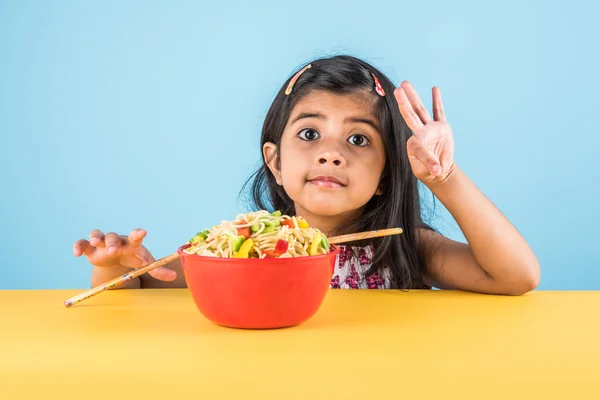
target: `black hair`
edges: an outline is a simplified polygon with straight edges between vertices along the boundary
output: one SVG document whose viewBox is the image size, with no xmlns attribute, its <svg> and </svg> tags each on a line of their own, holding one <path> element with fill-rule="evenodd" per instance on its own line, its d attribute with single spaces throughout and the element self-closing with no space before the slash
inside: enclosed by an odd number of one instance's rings
<svg viewBox="0 0 600 400">
<path fill-rule="evenodd" d="M 343 55 L 317 59 L 309 63 L 311 67 L 302 73 L 294 85 L 291 94 L 286 95 L 285 91 L 293 75 L 281 87 L 267 113 L 262 129 L 260 144 L 261 151 L 264 144 L 270 141 L 276 145 L 278 155 L 282 136 L 292 110 L 299 100 L 313 91 L 326 91 L 341 95 L 366 93 L 372 99 L 379 122 L 386 155 L 386 161 L 381 182 L 384 193 L 372 197 L 366 205 L 363 214 L 346 229 L 353 232 L 398 227 L 403 229 L 403 234 L 371 240 L 375 250 L 372 266 L 367 274 L 389 270 L 392 286 L 399 289 L 430 288 L 424 283 L 426 255 L 417 237 L 419 228 L 433 230 L 422 218 L 418 182 L 411 169 L 407 154 L 406 143 L 412 133 L 402 117 L 393 93 L 395 86 L 387 77 L 373 66 L 355 57 Z M 250 206 L 254 209 L 279 210 L 284 214 L 295 215 L 294 203 L 275 179 L 263 157 L 261 165 L 250 177 L 242 189 L 242 193 L 250 186 L 248 194 Z M 385 92 L 384 98 L 376 93 L 372 73 L 377 77 Z"/>
</svg>

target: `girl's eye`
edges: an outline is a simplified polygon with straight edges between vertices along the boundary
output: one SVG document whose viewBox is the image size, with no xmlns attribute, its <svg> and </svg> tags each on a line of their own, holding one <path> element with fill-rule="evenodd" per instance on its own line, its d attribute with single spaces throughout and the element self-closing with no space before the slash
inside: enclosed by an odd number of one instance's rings
<svg viewBox="0 0 600 400">
<path fill-rule="evenodd" d="M 366 136 L 362 135 L 354 134 L 356 135 L 353 135 L 348 138 L 348 142 L 354 146 L 363 147 L 369 144 L 369 141 Z"/>
<path fill-rule="evenodd" d="M 318 132 L 313 129 L 308 128 L 300 131 L 298 135 L 302 140 L 308 141 L 312 141 L 318 139 L 320 136 Z"/>
</svg>

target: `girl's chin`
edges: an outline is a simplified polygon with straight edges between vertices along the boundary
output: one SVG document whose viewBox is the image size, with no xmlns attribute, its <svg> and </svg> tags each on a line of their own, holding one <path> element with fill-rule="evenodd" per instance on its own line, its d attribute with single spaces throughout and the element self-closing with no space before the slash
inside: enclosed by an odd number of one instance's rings
<svg viewBox="0 0 600 400">
<path fill-rule="evenodd" d="M 357 204 L 356 199 L 347 198 L 349 193 L 344 189 L 340 190 L 322 190 L 313 188 L 312 190 L 305 190 L 296 193 L 296 196 L 291 196 L 297 208 L 297 214 L 302 215 L 301 210 L 306 210 L 306 212 L 316 216 L 327 217 L 332 217 L 346 214 L 350 214 L 359 209 L 365 204 Z M 369 200 L 366 198 L 365 203 Z"/>
<path fill-rule="evenodd" d="M 316 216 L 323 217 L 334 217 L 344 213 L 345 212 L 347 212 L 347 210 L 338 210 L 340 211 L 333 209 L 318 209 L 316 210 L 310 210 L 311 213 Z"/>
<path fill-rule="evenodd" d="M 333 202 L 325 201 L 312 197 L 310 201 L 311 206 L 307 207 L 303 206 L 301 207 L 306 210 L 310 213 L 316 216 L 327 217 L 332 217 L 337 216 L 351 212 L 355 209 L 347 206 L 347 204 L 339 201 Z"/>
</svg>

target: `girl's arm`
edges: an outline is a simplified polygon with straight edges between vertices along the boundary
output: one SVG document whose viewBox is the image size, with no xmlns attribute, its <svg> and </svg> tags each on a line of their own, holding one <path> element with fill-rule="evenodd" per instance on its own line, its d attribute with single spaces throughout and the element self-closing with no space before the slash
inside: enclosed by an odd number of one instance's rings
<svg viewBox="0 0 600 400">
<path fill-rule="evenodd" d="M 448 289 L 453 288 L 484 293 L 514 295 L 521 295 L 536 288 L 540 279 L 540 267 L 537 259 L 529 245 L 510 222 L 455 164 L 445 180 L 427 185 L 430 189 L 454 217 L 467 240 L 468 244 L 457 242 L 430 231 L 420 230 L 421 241 L 428 256 L 427 271 L 431 286 Z"/>
<path fill-rule="evenodd" d="M 485 293 L 519 295 L 534 289 L 538 285 L 540 277 L 540 267 L 535 255 L 524 239 L 512 225 L 454 163 L 454 145 L 452 129 L 447 122 L 439 89 L 434 87 L 432 91 L 433 103 L 433 119 L 429 114 L 411 84 L 404 81 L 394 92 L 401 115 L 414 134 L 407 140 L 408 158 L 414 175 L 429 188 L 454 217 L 467 240 L 469 245 L 451 240 L 425 230 L 419 231 L 420 243 L 425 249 L 428 279 L 432 285 L 441 288 L 453 288 Z"/>
</svg>

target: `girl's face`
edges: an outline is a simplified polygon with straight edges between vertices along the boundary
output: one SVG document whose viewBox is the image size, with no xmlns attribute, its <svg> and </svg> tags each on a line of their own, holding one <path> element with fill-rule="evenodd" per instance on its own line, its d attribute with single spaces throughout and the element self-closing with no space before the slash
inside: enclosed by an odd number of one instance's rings
<svg viewBox="0 0 600 400">
<path fill-rule="evenodd" d="M 343 223 L 359 216 L 366 204 L 374 195 L 380 194 L 380 181 L 386 160 L 384 147 L 377 118 L 374 114 L 373 107 L 364 95 L 337 95 L 322 91 L 314 91 L 302 98 L 293 109 L 282 136 L 279 160 L 273 159 L 268 165 L 278 184 L 283 186 L 289 197 L 294 201 L 297 215 L 302 215 L 310 221 L 325 217 L 334 217 L 337 223 Z M 266 161 L 276 154 L 276 146 L 272 143 L 266 143 L 263 149 Z"/>
</svg>

